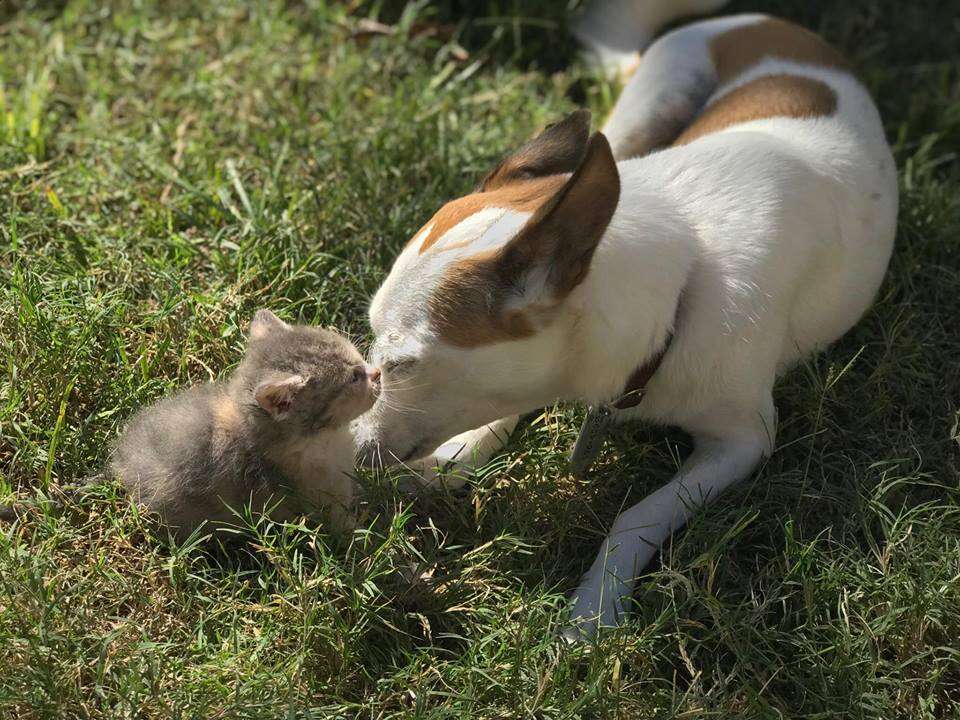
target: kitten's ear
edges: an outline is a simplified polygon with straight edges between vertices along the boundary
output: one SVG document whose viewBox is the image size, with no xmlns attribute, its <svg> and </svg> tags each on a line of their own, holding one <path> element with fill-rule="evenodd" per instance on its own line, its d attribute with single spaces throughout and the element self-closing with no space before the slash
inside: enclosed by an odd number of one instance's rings
<svg viewBox="0 0 960 720">
<path fill-rule="evenodd" d="M 255 388 L 254 396 L 259 406 L 266 411 L 275 419 L 281 419 L 285 417 L 298 393 L 306 384 L 306 380 L 301 375 L 294 375 L 285 378 L 263 381 Z"/>
<path fill-rule="evenodd" d="M 290 326 L 279 318 L 269 310 L 265 309 L 260 309 L 255 315 L 250 326 L 249 335 L 250 339 L 261 339 L 273 332 L 281 330 L 289 330 Z"/>
</svg>

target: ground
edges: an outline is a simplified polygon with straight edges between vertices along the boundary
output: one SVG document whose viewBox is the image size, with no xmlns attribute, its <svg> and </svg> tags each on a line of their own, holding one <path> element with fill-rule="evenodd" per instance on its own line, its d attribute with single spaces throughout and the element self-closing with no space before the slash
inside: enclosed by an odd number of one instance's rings
<svg viewBox="0 0 960 720">
<path fill-rule="evenodd" d="M 470 481 L 470 492 L 406 496 L 390 479 L 365 477 L 364 530 L 337 540 L 312 523 L 250 529 L 231 554 L 173 545 L 109 483 L 61 506 L 38 500 L 101 469 L 112 440 L 132 411 L 173 388 L 222 376 L 240 356 L 245 324 L 258 307 L 367 338 L 365 306 L 401 246 L 444 200 L 466 192 L 499 156 L 563 113 L 586 104 L 602 117 L 617 91 L 578 62 L 560 2 L 326 2 L 322 0 L 13 2 L 0 5 L 0 494 L 23 503 L 22 520 L 0 525 L 0 714 L 10 718 L 130 717 L 715 718 L 952 718 L 960 716 L 960 414 L 960 71 L 955 1 L 741 0 L 732 9 L 777 12 L 819 31 L 851 56 L 877 99 L 900 170 L 902 203 L 897 248 L 876 305 L 842 342 L 784 377 L 775 391 L 781 423 L 776 456 L 678 535 L 641 579 L 631 622 L 590 645 L 568 648 L 555 640 L 566 598 L 618 509 L 664 481 L 688 447 L 683 435 L 662 429 L 627 427 L 608 446 L 589 483 L 570 479 L 564 463 L 583 409 L 559 406 L 532 416 L 501 458 Z"/>
</svg>

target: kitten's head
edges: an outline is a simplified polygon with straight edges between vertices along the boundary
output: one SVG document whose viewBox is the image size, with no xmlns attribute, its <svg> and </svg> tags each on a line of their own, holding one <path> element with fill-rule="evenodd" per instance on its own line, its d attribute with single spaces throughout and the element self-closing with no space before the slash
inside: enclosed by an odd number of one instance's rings
<svg viewBox="0 0 960 720">
<path fill-rule="evenodd" d="M 307 434 L 323 429 L 343 426 L 373 406 L 380 391 L 380 371 L 366 363 L 356 348 L 346 339 L 332 331 L 310 326 L 293 326 L 284 322 L 268 310 L 259 310 L 250 325 L 247 351 L 235 377 L 243 391 L 249 393 L 262 414 L 289 432 Z"/>
</svg>

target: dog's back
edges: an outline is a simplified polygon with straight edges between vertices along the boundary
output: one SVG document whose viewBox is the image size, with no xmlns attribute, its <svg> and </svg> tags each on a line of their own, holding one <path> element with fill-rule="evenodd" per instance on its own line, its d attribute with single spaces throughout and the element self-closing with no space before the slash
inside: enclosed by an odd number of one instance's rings
<svg viewBox="0 0 960 720">
<path fill-rule="evenodd" d="M 684 327 L 662 371 L 681 398 L 651 396 L 640 413 L 666 422 L 680 422 L 701 408 L 692 406 L 678 416 L 677 407 L 702 394 L 690 391 L 703 385 L 716 386 L 718 376 L 739 395 L 748 391 L 758 377 L 767 377 L 840 336 L 856 322 L 871 303 L 884 274 L 892 250 L 897 210 L 896 171 L 876 107 L 842 55 L 819 37 L 793 24 L 760 15 L 740 15 L 695 23 L 669 33 L 650 46 L 604 128 L 617 158 L 638 158 L 619 164 L 622 182 L 641 196 L 647 191 L 666 194 L 696 227 L 700 259 L 685 288 Z M 715 368 L 707 377 L 697 366 L 707 361 Z M 698 360 L 681 368 L 684 355 Z M 623 213 L 643 212 L 640 205 Z M 716 328 L 725 328 L 718 341 Z"/>
</svg>

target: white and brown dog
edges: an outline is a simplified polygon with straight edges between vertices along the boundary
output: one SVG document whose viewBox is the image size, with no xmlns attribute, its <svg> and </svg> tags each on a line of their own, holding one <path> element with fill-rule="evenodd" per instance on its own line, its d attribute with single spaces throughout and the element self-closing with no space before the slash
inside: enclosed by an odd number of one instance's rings
<svg viewBox="0 0 960 720">
<path fill-rule="evenodd" d="M 739 15 L 694 23 L 664 35 L 647 50 L 602 131 L 589 136 L 589 113 L 578 111 L 542 133 L 491 171 L 474 193 L 444 205 L 405 247 L 373 301 L 369 315 L 376 338 L 371 358 L 384 369 L 384 396 L 358 429 L 358 439 L 379 456 L 406 462 L 428 454 L 451 435 L 487 424 L 509 433 L 517 415 L 561 400 L 614 405 L 618 417 L 680 427 L 693 435 L 695 450 L 670 482 L 618 516 L 594 563 L 573 595 L 572 619 L 581 634 L 616 623 L 636 578 L 662 542 L 698 508 L 750 473 L 775 446 L 776 416 L 772 392 L 776 377 L 794 363 L 841 337 L 869 307 L 883 277 L 893 247 L 898 199 L 896 169 L 875 104 L 840 54 L 817 36 L 790 23 L 760 15 Z M 710 9 L 722 2 L 649 1 L 632 29 L 640 40 L 653 35 L 648 23 L 662 23 L 687 10 Z M 443 447 L 485 455 L 499 444 L 497 434 L 474 430 Z M 583 35 L 595 48 L 616 18 L 586 23 Z M 615 45 L 606 55 L 621 67 L 630 61 Z"/>
</svg>

